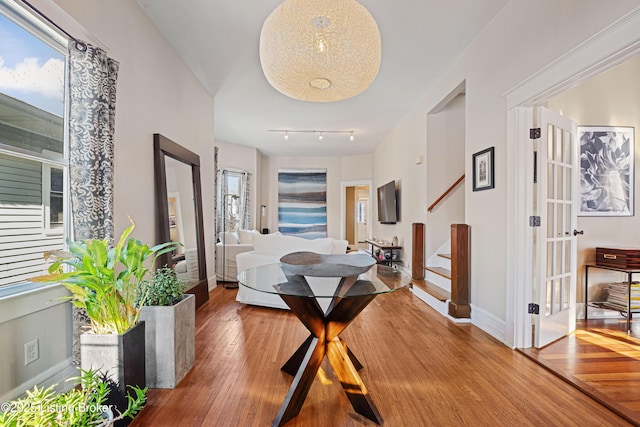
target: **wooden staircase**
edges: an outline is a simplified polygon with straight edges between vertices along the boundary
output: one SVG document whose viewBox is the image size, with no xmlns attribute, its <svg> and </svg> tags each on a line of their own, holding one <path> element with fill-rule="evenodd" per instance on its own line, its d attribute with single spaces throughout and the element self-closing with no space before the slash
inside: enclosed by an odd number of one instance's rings
<svg viewBox="0 0 640 427">
<path fill-rule="evenodd" d="M 470 320 L 469 289 L 469 227 L 465 224 L 451 224 L 451 240 L 441 247 L 437 254 L 429 258 L 423 272 L 418 273 L 418 269 L 414 267 L 412 281 L 414 294 L 443 315 L 448 316 L 458 321 Z M 423 224 L 415 222 L 413 233 L 414 238 L 413 249 L 413 264 L 423 265 L 424 254 L 423 233 Z"/>
<path fill-rule="evenodd" d="M 442 303 L 446 303 L 451 297 L 451 293 L 444 289 L 426 280 L 422 279 L 413 279 L 412 282 L 413 286 L 418 288 L 429 295 Z"/>
</svg>

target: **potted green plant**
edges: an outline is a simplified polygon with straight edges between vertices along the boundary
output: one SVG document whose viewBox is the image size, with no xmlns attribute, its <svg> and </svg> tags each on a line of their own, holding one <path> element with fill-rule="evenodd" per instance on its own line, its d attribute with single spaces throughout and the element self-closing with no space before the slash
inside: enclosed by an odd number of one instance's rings
<svg viewBox="0 0 640 427">
<path fill-rule="evenodd" d="M 53 385 L 45 389 L 36 387 L 26 392 L 26 396 L 3 404 L 1 409 L 5 412 L 0 413 L 0 425 L 9 427 L 30 426 L 90 426 L 105 427 L 112 426 L 116 421 L 132 418 L 142 409 L 146 400 L 147 388 L 131 387 L 133 394 L 129 398 L 124 411 L 114 413 L 109 402 L 109 395 L 111 387 L 111 380 L 94 371 L 81 371 L 81 375 L 75 379 L 79 382 L 76 387 L 64 393 L 56 393 Z"/>
<path fill-rule="evenodd" d="M 165 266 L 156 271 L 151 281 L 142 283 L 138 291 L 138 298 L 143 304 L 140 317 L 145 323 L 145 346 L 146 382 L 149 387 L 156 388 L 173 388 L 180 382 L 193 366 L 195 359 L 195 295 L 185 294 L 185 282 L 179 278 L 174 270 Z"/>
<path fill-rule="evenodd" d="M 152 247 L 129 236 L 136 225 L 130 218 L 131 225 L 125 229 L 115 246 L 111 248 L 107 239 L 76 242 L 68 241 L 68 253 L 57 254 L 58 260 L 53 263 L 49 270 L 52 274 L 45 279 L 62 283 L 70 292 L 69 300 L 76 306 L 85 309 L 90 322 L 88 328 L 80 335 L 81 368 L 85 370 L 96 370 L 104 374 L 118 384 L 118 391 L 123 397 L 127 392 L 126 385 L 144 387 L 146 383 L 145 362 L 144 358 L 145 348 L 144 322 L 139 322 L 141 302 L 136 303 L 135 296 L 140 283 L 147 279 L 151 267 L 158 256 L 173 250 L 180 244 L 169 242 Z M 62 271 L 65 266 L 70 271 Z"/>
</svg>

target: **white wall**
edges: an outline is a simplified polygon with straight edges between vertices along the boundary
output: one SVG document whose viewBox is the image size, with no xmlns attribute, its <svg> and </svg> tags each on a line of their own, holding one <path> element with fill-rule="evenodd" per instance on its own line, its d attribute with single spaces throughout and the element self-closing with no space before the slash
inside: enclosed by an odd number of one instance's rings
<svg viewBox="0 0 640 427">
<path fill-rule="evenodd" d="M 372 155 L 368 153 L 367 155 L 355 156 L 341 158 L 335 160 L 340 162 L 341 166 L 341 174 L 340 172 L 341 181 L 360 181 L 372 179 Z"/>
<path fill-rule="evenodd" d="M 374 190 L 378 187 L 394 179 L 399 190 L 399 221 L 396 225 L 381 224 L 376 220 L 377 204 L 377 199 L 374 194 L 371 206 L 373 228 L 372 235 L 390 242 L 394 235 L 398 237 L 398 244 L 404 247 L 400 257 L 405 261 L 399 267 L 410 273 L 411 267 L 412 223 L 417 222 L 425 223 L 426 218 L 425 214 L 427 206 L 426 193 L 426 164 L 424 160 L 426 156 L 426 110 L 408 115 L 391 133 L 376 150 L 373 157 L 373 186 Z M 416 159 L 422 156 L 423 160 L 422 164 L 416 164 Z"/>
<path fill-rule="evenodd" d="M 12 399 L 23 393 L 25 389 L 31 388 L 37 384 L 64 383 L 65 377 L 78 374 L 71 369 L 71 305 L 58 299 L 68 294 L 61 285 L 53 285 L 34 291 L 0 299 L 0 361 L 0 403 Z M 24 344 L 38 339 L 39 359 L 25 366 L 25 357 Z"/>
<path fill-rule="evenodd" d="M 507 114 L 504 94 L 542 68 L 638 5 L 637 1 L 627 0 L 604 2 L 593 0 L 542 0 L 535 2 L 523 0 L 511 0 L 488 26 L 425 95 L 411 112 L 374 152 L 374 185 L 379 185 L 391 179 L 400 180 L 402 185 L 402 221 L 394 226 L 376 226 L 374 234 L 399 236 L 407 248 L 411 243 L 411 221 L 425 222 L 425 165 L 413 165 L 413 157 L 424 152 L 426 144 L 426 115 L 462 82 L 466 80 L 466 123 L 465 174 L 471 176 L 471 154 L 495 146 L 495 190 L 471 192 L 471 180 L 465 180 L 465 218 L 471 229 L 471 289 L 472 321 L 503 341 L 509 341 L 511 337 L 505 337 L 506 299 L 507 287 L 514 285 L 506 283 L 507 266 L 505 261 L 507 212 L 506 176 Z"/>
<path fill-rule="evenodd" d="M 464 174 L 465 166 L 465 95 L 458 95 L 442 109 L 435 113 L 427 114 L 427 155 L 426 159 L 427 185 L 427 201 L 430 205 Z M 450 238 L 451 224 L 466 222 L 464 216 L 465 212 L 464 205 L 465 198 L 464 183 L 461 183 L 427 215 L 425 227 L 425 255 L 427 259 Z"/>
<path fill-rule="evenodd" d="M 81 25 L 63 25 L 75 32 L 81 27 L 108 47 L 108 55 L 120 63 L 117 87 L 115 150 L 115 223 L 117 236 L 128 225 L 127 214 L 136 221 L 135 237 L 143 241 L 156 242 L 156 206 L 154 190 L 153 153 L 153 133 L 160 133 L 200 155 L 202 188 L 211 188 L 214 182 L 213 159 L 213 126 L 214 106 L 213 97 L 205 91 L 198 81 L 134 1 L 70 0 L 56 0 L 58 4 Z M 70 364 L 70 310 L 51 305 L 42 300 L 42 295 L 50 295 L 48 290 L 19 297 L 0 300 L 0 313 L 14 313 L 13 317 L 3 316 L 0 320 L 0 359 L 4 368 L 0 373 L 0 396 L 6 396 L 17 390 L 53 377 Z M 24 368 L 24 345 L 26 339 L 40 339 L 40 360 Z M 203 192 L 204 225 L 206 236 L 213 235 L 213 193 Z M 213 239 L 206 238 L 207 272 L 210 277 L 215 277 L 213 259 Z M 47 0 L 33 0 L 34 4 L 42 10 L 55 10 Z"/>
<path fill-rule="evenodd" d="M 640 176 L 638 169 L 640 154 L 640 145 L 637 140 L 640 127 L 640 57 L 636 57 L 579 85 L 570 89 L 548 101 L 548 108 L 559 112 L 579 125 L 614 126 L 630 126 L 636 129 L 634 185 L 636 204 L 638 200 L 637 194 L 640 187 Z M 578 237 L 578 284 L 584 284 L 584 263 L 595 263 L 595 247 L 640 248 L 640 212 L 636 206 L 634 216 L 624 217 L 578 217 L 578 229 L 584 231 L 584 235 Z M 598 293 L 598 282 L 602 285 L 608 281 L 622 279 L 617 275 L 597 270 L 590 270 L 590 300 Z M 583 287 L 578 285 L 579 300 L 583 301 Z"/>
<path fill-rule="evenodd" d="M 262 185 L 262 204 L 267 205 L 267 218 L 264 227 L 269 228 L 271 232 L 278 231 L 278 183 L 277 178 L 278 170 L 282 168 L 318 168 L 327 170 L 327 237 L 340 238 L 341 226 L 341 182 L 348 181 L 371 180 L 371 155 L 364 155 L 344 158 L 326 157 L 279 157 L 275 156 L 263 157 L 262 162 L 262 173 L 261 177 Z"/>
</svg>

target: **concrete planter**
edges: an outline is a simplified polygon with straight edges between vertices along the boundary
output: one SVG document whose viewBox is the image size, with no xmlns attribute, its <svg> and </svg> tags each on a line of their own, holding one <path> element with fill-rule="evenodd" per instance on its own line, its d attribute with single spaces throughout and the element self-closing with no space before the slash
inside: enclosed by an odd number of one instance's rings
<svg viewBox="0 0 640 427">
<path fill-rule="evenodd" d="M 174 388 L 192 368 L 195 360 L 195 297 L 191 294 L 185 294 L 180 302 L 172 306 L 144 306 L 141 311 L 140 320 L 144 320 L 146 325 L 146 333 L 145 337 L 146 381 L 148 387 L 155 388 Z"/>
<path fill-rule="evenodd" d="M 93 370 L 104 374 L 117 384 L 117 390 L 111 391 L 108 404 L 114 404 L 119 411 L 125 411 L 127 403 L 125 397 L 127 393 L 135 393 L 126 386 L 137 386 L 143 389 L 146 385 L 145 359 L 143 355 L 145 351 L 145 323 L 141 321 L 135 326 L 123 334 L 100 335 L 96 334 L 80 334 L 81 368 L 85 370 Z M 131 419 L 117 421 L 116 426 L 128 425 Z"/>
</svg>

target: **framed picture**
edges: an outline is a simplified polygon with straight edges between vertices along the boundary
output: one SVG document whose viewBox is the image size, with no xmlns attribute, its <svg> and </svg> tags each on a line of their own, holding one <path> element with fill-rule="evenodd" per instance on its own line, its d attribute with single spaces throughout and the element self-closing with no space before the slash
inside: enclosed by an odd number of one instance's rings
<svg viewBox="0 0 640 427">
<path fill-rule="evenodd" d="M 473 154 L 473 191 L 480 191 L 494 188 L 494 147 L 491 147 Z"/>
<path fill-rule="evenodd" d="M 292 235 L 309 239 L 327 237 L 327 169 L 303 169 L 291 168 L 291 169 L 278 169 L 278 231 L 285 235 Z"/>
<path fill-rule="evenodd" d="M 634 216 L 634 127 L 588 126 L 578 126 L 578 133 L 580 148 L 580 216 Z"/>
</svg>

